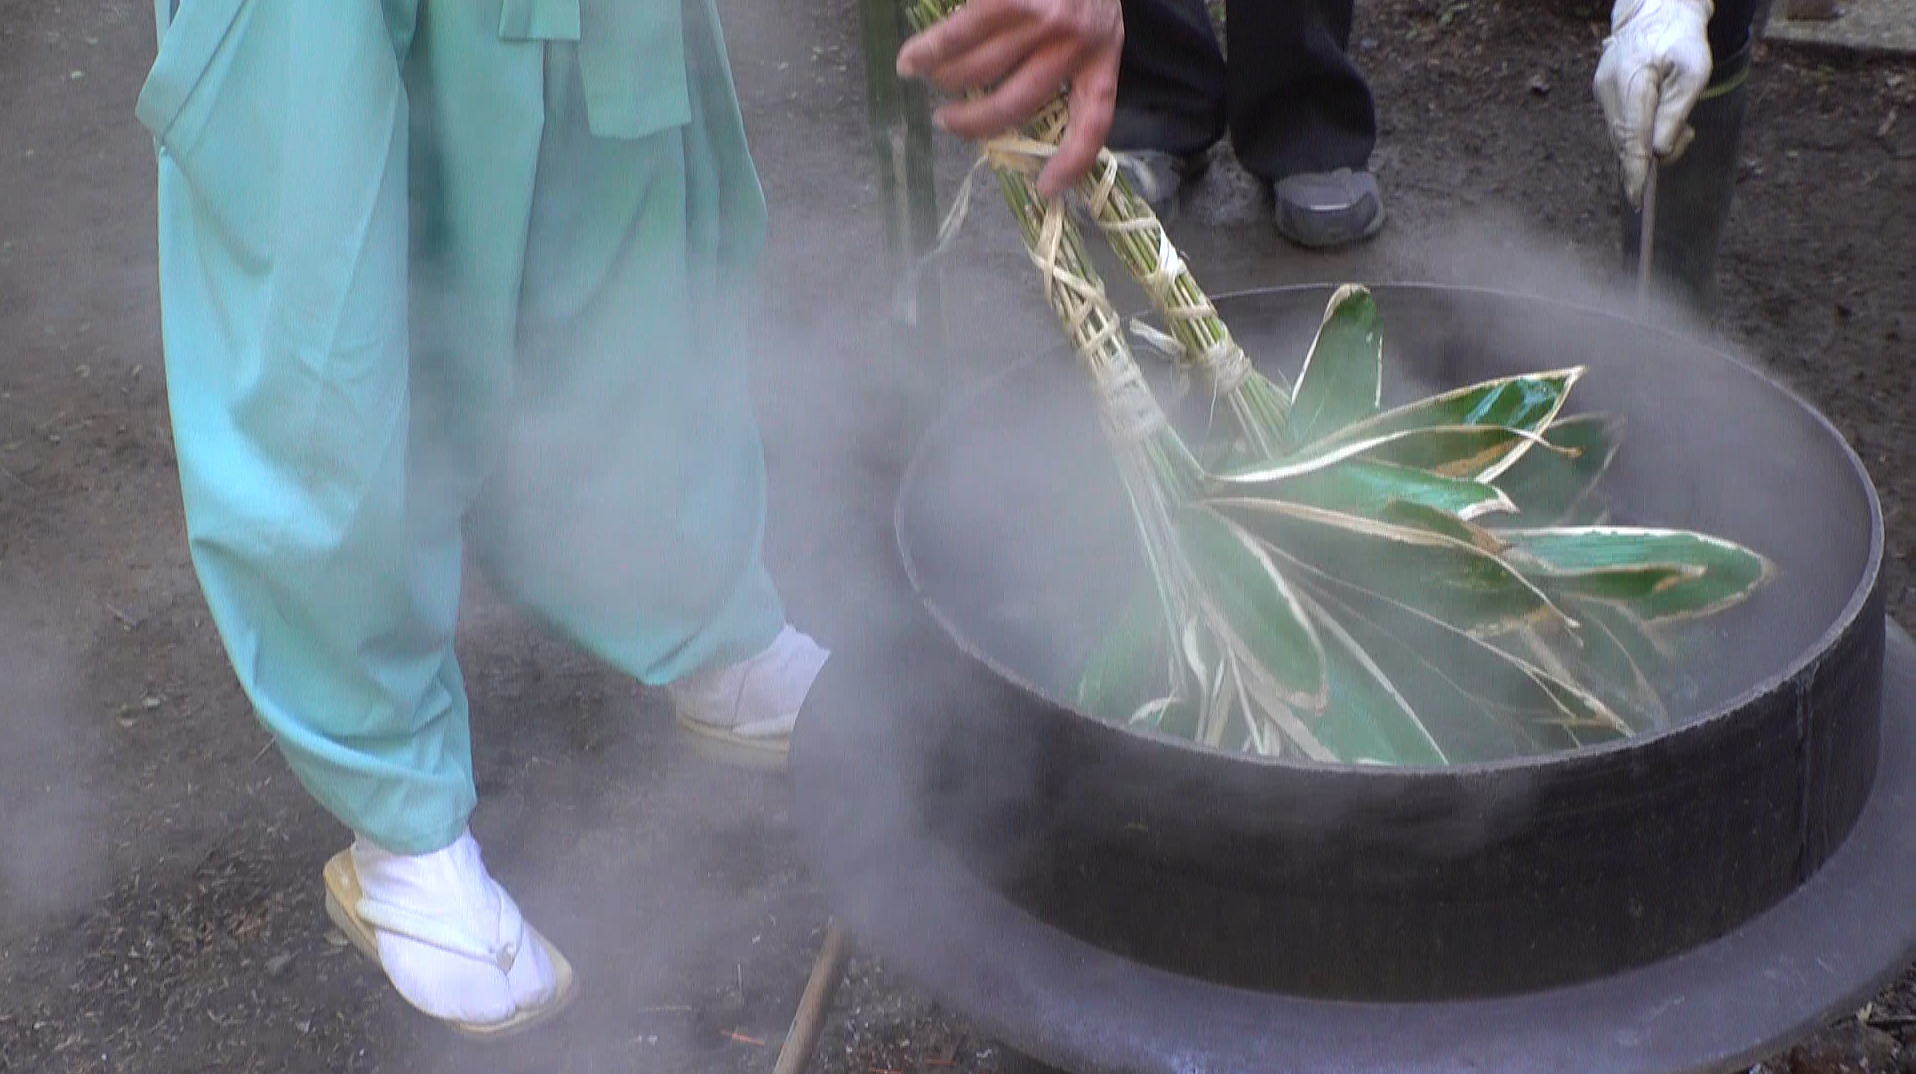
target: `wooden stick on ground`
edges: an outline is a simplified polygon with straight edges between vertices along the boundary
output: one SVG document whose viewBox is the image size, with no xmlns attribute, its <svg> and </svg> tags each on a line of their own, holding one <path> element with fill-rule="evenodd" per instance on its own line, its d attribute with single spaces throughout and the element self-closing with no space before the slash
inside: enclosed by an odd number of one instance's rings
<svg viewBox="0 0 1916 1074">
<path fill-rule="evenodd" d="M 822 946 L 799 1002 L 793 1021 L 775 1065 L 774 1074 L 803 1074 L 809 1064 L 834 995 L 842 980 L 851 952 L 851 940 L 836 923 L 830 923 L 827 928 Z"/>
</svg>

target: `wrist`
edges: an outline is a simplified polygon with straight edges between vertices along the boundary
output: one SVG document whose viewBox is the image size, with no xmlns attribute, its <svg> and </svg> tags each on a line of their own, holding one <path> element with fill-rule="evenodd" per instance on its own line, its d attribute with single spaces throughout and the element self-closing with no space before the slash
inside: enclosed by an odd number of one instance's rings
<svg viewBox="0 0 1916 1074">
<path fill-rule="evenodd" d="M 1706 26 L 1714 11 L 1713 0 L 1616 0 L 1611 17 L 1611 31 L 1613 35 L 1621 32 L 1632 23 L 1657 22 L 1687 18 Z"/>
</svg>

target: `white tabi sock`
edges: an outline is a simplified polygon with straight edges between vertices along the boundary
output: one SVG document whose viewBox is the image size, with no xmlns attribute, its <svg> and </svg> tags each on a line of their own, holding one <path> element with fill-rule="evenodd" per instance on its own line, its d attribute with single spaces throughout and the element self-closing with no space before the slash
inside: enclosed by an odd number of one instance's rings
<svg viewBox="0 0 1916 1074">
<path fill-rule="evenodd" d="M 478 1025 L 501 1023 L 521 1009 L 536 1007 L 553 999 L 557 986 L 555 970 L 509 895 L 488 875 L 475 840 L 468 831 L 445 849 L 417 855 L 398 855 L 356 836 L 351 855 L 361 886 L 360 915 L 375 926 L 381 964 L 398 992 L 415 1007 L 436 1018 Z"/>
<path fill-rule="evenodd" d="M 669 687 L 680 713 L 688 719 L 725 729 L 744 738 L 773 738 L 790 735 L 808 692 L 829 657 L 829 652 L 807 635 L 788 625 L 764 651 L 746 661 L 696 672 Z"/>
</svg>

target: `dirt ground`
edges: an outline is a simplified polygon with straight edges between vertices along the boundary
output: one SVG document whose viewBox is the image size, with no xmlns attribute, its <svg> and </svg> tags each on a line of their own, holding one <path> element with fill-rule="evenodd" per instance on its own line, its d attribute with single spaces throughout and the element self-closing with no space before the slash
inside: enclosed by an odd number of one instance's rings
<svg viewBox="0 0 1916 1074">
<path fill-rule="evenodd" d="M 152 149 L 130 112 L 154 43 L 150 6 L 130 0 L 0 0 L 0 728 L 0 1071 L 768 1071 L 828 912 L 797 857 L 784 783 L 711 767 L 680 749 L 654 696 L 547 638 L 473 582 L 459 644 L 475 701 L 480 838 L 494 870 L 581 968 L 591 991 L 561 1027 L 482 1053 L 417 1018 L 324 924 L 317 870 L 347 838 L 296 786 L 233 683 L 186 561 L 157 337 Z M 870 562 L 889 553 L 884 475 L 901 451 L 900 377 L 961 383 L 1054 340 L 1020 252 L 996 206 L 978 212 L 945 261 L 951 355 L 900 354 L 892 327 L 851 0 L 725 2 L 740 84 L 774 216 L 759 383 L 773 483 L 771 554 L 798 621 L 824 634 L 856 616 Z M 1616 225 L 1603 134 L 1586 86 L 1602 35 L 1595 8 L 1493 0 L 1361 0 L 1355 54 L 1374 79 L 1384 128 L 1376 162 L 1393 220 L 1379 241 L 1348 255 L 1306 256 L 1280 244 L 1227 171 L 1218 172 L 1176 229 L 1214 290 L 1323 279 L 1458 279 L 1580 295 L 1610 267 Z M 1832 416 L 1871 468 L 1888 514 L 1890 607 L 1910 624 L 1916 532 L 1910 348 L 1916 321 L 1916 63 L 1770 49 L 1760 55 L 1751 128 L 1724 264 L 1725 330 Z M 832 1073 L 1010 1070 L 989 1040 L 878 964 L 860 959 L 829 1023 L 818 1068 Z M 1886 1037 L 1845 1031 L 1876 1051 L 1864 1070 L 1887 1070 L 1916 1017 L 1907 980 L 1869 1012 Z M 1773 1074 L 1833 1068 L 1802 1052 L 1768 1064 Z M 946 192 L 969 163 L 961 146 L 941 147 Z"/>
</svg>

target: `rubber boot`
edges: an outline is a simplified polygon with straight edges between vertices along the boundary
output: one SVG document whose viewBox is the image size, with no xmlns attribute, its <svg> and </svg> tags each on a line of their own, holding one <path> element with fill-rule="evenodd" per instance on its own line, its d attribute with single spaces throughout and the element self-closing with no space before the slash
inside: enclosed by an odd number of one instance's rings
<svg viewBox="0 0 1916 1074">
<path fill-rule="evenodd" d="M 1728 61 L 1716 66 L 1711 83 L 1688 118 L 1696 137 L 1677 162 L 1659 165 L 1656 232 L 1651 268 L 1661 288 L 1678 298 L 1706 320 L 1714 317 L 1720 300 L 1715 270 L 1720 240 L 1728 217 L 1739 165 L 1743 126 L 1748 104 L 1748 79 L 1752 49 L 1748 44 Z M 1641 215 L 1623 199 L 1622 242 L 1626 272 L 1635 274 L 1640 246 Z"/>
</svg>

